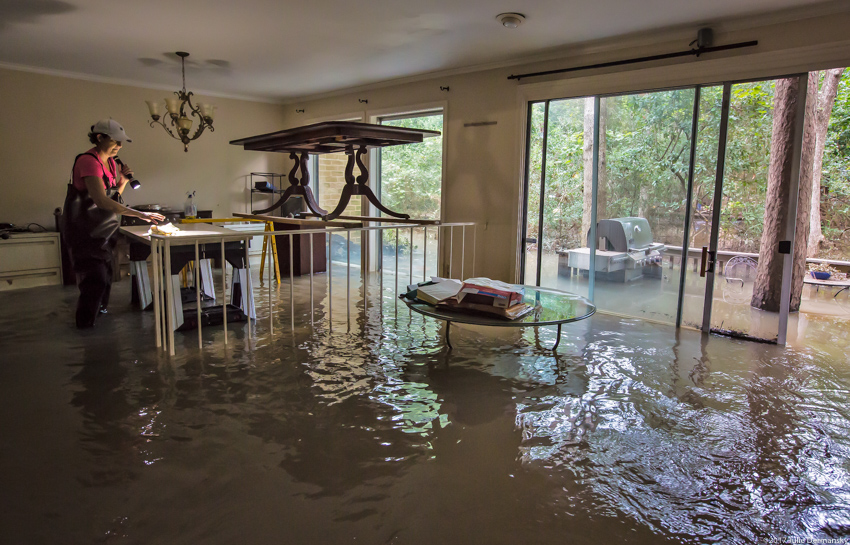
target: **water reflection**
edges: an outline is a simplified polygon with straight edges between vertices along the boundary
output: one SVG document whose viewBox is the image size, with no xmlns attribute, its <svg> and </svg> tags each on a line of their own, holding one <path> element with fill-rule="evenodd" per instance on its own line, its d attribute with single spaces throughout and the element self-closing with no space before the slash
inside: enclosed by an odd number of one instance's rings
<svg viewBox="0 0 850 545">
<path fill-rule="evenodd" d="M 82 338 L 70 325 L 47 344 L 38 340 L 54 302 L 49 296 L 21 312 L 36 328 L 16 330 L 1 340 L 12 361 L 3 361 L 2 399 L 15 399 L 22 377 L 37 370 L 53 378 L 38 382 L 40 395 L 62 400 L 55 415 L 74 431 L 64 445 L 76 484 L 63 488 L 65 517 L 45 526 L 53 541 L 87 542 L 118 534 L 136 542 L 269 543 L 287 536 L 297 542 L 346 541 L 424 543 L 554 543 L 568 538 L 576 543 L 759 543 L 771 538 L 850 538 L 850 410 L 846 405 L 850 381 L 845 338 L 810 321 L 805 334 L 823 339 L 817 347 L 784 349 L 601 315 L 565 327 L 557 354 L 551 354 L 556 329 L 452 327 L 454 351 L 445 350 L 441 322 L 411 313 L 372 286 L 345 307 L 345 284 L 335 284 L 332 319 L 327 291 L 316 285 L 314 327 L 307 309 L 308 288 L 295 292 L 300 305 L 291 328 L 286 286 L 273 286 L 272 297 L 279 297 L 274 336 L 261 315 L 253 338 L 242 327 L 231 328 L 227 348 L 221 342 L 221 329 L 205 328 L 203 350 L 192 333 L 178 336 L 178 355 L 170 359 L 150 346 L 151 316 L 133 311 L 111 313 L 99 331 Z M 47 480 L 29 479 L 14 516 L 0 515 L 13 536 L 26 535 L 22 513 L 40 513 L 54 488 Z M 24 426 L 6 426 L 9 448 L 0 457 L 7 474 L 42 447 Z M 258 310 L 264 311 L 265 289 L 257 290 Z M 11 325 L 14 319 L 0 311 L 0 323 Z M 18 357 L 29 351 L 38 362 Z M 23 472 L 35 475 L 35 462 Z"/>
<path fill-rule="evenodd" d="M 846 374 L 823 390 L 813 384 L 822 369 L 805 364 L 812 360 L 801 353 L 791 357 L 755 343 L 739 343 L 699 336 L 684 344 L 678 337 L 672 347 L 673 357 L 668 359 L 663 340 L 631 337 L 632 347 L 624 346 L 613 333 L 591 347 L 586 359 L 595 363 L 580 369 L 589 372 L 587 391 L 581 394 L 540 396 L 519 407 L 518 424 L 523 428 L 523 460 L 556 471 L 568 490 L 581 485 L 594 493 L 598 504 L 616 507 L 631 517 L 664 533 L 688 537 L 695 542 L 759 542 L 776 535 L 848 536 L 850 512 L 847 508 L 847 414 L 842 404 L 823 403 L 833 393 L 846 396 Z M 721 343 L 726 361 L 712 361 L 709 343 Z M 818 508 L 828 496 L 829 509 Z M 840 424 L 828 430 L 826 422 Z"/>
</svg>

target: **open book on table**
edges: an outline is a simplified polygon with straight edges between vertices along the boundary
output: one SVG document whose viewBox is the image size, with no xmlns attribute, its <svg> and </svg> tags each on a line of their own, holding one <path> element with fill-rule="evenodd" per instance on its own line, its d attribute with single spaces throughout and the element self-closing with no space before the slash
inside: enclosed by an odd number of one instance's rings
<svg viewBox="0 0 850 545">
<path fill-rule="evenodd" d="M 409 286 L 409 291 L 404 297 L 421 301 L 439 308 L 445 308 L 462 312 L 493 315 L 508 319 L 516 319 L 533 310 L 532 306 L 522 302 L 524 288 L 485 278 L 470 279 L 464 282 L 454 279 L 433 278 L 431 282 Z"/>
</svg>

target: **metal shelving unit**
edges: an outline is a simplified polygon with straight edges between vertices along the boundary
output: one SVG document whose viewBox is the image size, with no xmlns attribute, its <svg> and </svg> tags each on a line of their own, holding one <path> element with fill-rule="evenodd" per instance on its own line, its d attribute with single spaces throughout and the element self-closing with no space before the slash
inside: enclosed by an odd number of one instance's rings
<svg viewBox="0 0 850 545">
<path fill-rule="evenodd" d="M 256 209 L 254 202 L 255 193 L 270 196 L 273 202 L 278 199 L 285 189 L 284 183 L 288 183 L 287 175 L 275 173 L 252 172 L 249 176 L 250 190 L 251 196 L 249 213 Z M 294 196 L 287 201 L 283 206 L 274 211 L 271 215 L 285 217 L 290 214 L 297 214 L 304 210 L 303 205 L 303 199 L 299 196 Z M 263 181 L 270 182 L 273 191 L 263 190 L 256 189 L 256 183 Z"/>
<path fill-rule="evenodd" d="M 249 212 L 255 209 L 254 200 L 255 194 L 261 194 L 270 196 L 274 200 L 276 195 L 283 191 L 282 185 L 284 182 L 285 174 L 260 172 L 252 172 L 249 174 L 250 194 L 250 208 Z M 261 190 L 257 189 L 256 184 L 263 181 L 270 183 L 274 191 Z"/>
</svg>

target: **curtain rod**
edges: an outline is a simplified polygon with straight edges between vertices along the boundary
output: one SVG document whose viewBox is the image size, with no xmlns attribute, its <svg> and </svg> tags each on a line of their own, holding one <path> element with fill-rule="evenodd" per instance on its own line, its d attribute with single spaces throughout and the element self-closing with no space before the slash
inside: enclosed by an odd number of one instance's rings
<svg viewBox="0 0 850 545">
<path fill-rule="evenodd" d="M 710 53 L 755 46 L 758 45 L 758 40 L 742 42 L 720 46 L 695 48 L 690 50 L 629 59 L 588 65 L 576 67 L 513 75 L 507 76 L 509 80 L 514 79 L 519 80 L 524 78 L 592 69 L 609 67 L 681 57 L 693 55 L 698 56 L 704 53 Z"/>
</svg>

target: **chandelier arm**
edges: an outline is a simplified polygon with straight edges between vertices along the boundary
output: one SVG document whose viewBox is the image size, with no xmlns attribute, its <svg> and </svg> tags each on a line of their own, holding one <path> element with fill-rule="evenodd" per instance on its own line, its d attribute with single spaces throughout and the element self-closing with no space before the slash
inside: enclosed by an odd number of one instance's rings
<svg viewBox="0 0 850 545">
<path fill-rule="evenodd" d="M 198 125 L 196 130 L 190 140 L 195 140 L 203 133 L 206 128 L 209 128 L 210 132 L 214 132 L 212 124 L 206 121 L 206 120 L 199 108 L 194 105 L 191 100 L 192 92 L 188 92 L 186 95 L 186 99 L 185 103 L 188 104 L 192 116 L 198 118 Z"/>
<path fill-rule="evenodd" d="M 184 88 L 184 90 L 176 92 L 180 101 L 179 113 L 178 117 L 186 117 L 185 108 L 188 101 L 190 109 L 192 108 L 190 100 L 191 92 L 187 93 Z"/>
<path fill-rule="evenodd" d="M 155 124 L 162 126 L 171 137 L 180 140 L 180 137 L 175 134 L 163 121 L 159 120 L 151 120 L 150 125 L 152 128 Z M 172 119 L 172 125 L 174 122 Z"/>
<path fill-rule="evenodd" d="M 191 99 L 187 96 L 187 102 L 192 113 L 192 116 L 195 116 L 199 118 L 199 124 L 202 126 L 208 126 L 212 130 L 212 124 L 207 122 L 201 111 L 199 107 L 196 107 L 193 103 L 192 105 Z M 190 92 L 189 95 L 193 95 Z"/>
<path fill-rule="evenodd" d="M 192 91 L 185 94 L 186 95 L 185 99 L 185 103 L 188 103 L 188 105 L 193 115 L 198 114 L 199 110 L 199 109 L 192 104 L 191 98 L 193 95 Z"/>
<path fill-rule="evenodd" d="M 208 128 L 210 132 L 214 132 L 214 128 L 212 122 L 208 122 L 201 111 L 198 109 L 193 109 L 192 115 L 198 117 L 199 123 L 198 131 L 193 139 L 197 138 L 203 130 L 203 129 Z"/>
<path fill-rule="evenodd" d="M 191 138 L 191 140 L 194 140 L 198 138 L 204 131 L 207 126 L 203 123 L 203 119 L 201 119 L 201 123 L 199 124 L 197 129 Z"/>
</svg>

